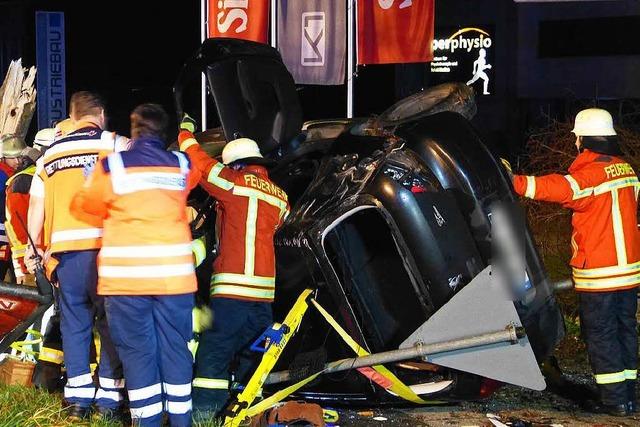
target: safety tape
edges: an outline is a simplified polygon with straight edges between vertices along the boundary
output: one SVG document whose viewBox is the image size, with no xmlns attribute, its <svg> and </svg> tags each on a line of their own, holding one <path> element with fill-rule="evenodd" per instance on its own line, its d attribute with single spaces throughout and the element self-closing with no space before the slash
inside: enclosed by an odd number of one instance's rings
<svg viewBox="0 0 640 427">
<path fill-rule="evenodd" d="M 403 399 L 414 403 L 423 404 L 429 403 L 421 398 L 407 386 L 390 371 L 382 365 L 378 365 L 370 367 L 391 383 L 388 387 L 382 386 L 387 390 L 392 392 Z M 312 299 L 311 302 L 325 319 L 341 337 L 345 342 L 359 357 L 371 354 L 360 346 L 337 322 L 316 300 Z M 378 382 L 374 380 L 377 384 L 383 385 Z"/>
</svg>

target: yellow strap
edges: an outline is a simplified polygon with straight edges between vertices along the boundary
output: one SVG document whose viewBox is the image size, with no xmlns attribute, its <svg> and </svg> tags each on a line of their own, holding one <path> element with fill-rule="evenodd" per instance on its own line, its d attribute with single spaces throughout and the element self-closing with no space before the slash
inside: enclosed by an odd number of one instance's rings
<svg viewBox="0 0 640 427">
<path fill-rule="evenodd" d="M 224 426 L 237 427 L 246 419 L 248 409 L 260 392 L 268 375 L 272 370 L 290 339 L 297 331 L 302 319 L 308 308 L 307 298 L 313 293 L 313 289 L 305 289 L 298 298 L 294 305 L 285 318 L 282 324 L 287 326 L 288 330 L 282 337 L 281 341 L 276 345 L 271 345 L 264 354 L 259 365 L 251 377 L 243 391 L 238 395 L 237 400 L 229 409 L 236 415 L 233 417 L 225 417 Z M 241 406 L 246 405 L 244 409 Z"/>
<path fill-rule="evenodd" d="M 40 361 L 50 362 L 56 364 L 62 364 L 64 360 L 64 354 L 61 350 L 49 348 L 47 347 L 43 347 L 40 352 L 38 359 Z"/>
<path fill-rule="evenodd" d="M 277 392 L 248 409 L 246 413 L 246 417 L 252 417 L 263 412 L 276 404 L 288 396 L 315 379 L 324 372 L 320 371 L 303 380 Z"/>
<path fill-rule="evenodd" d="M 407 386 L 390 371 L 382 365 L 371 366 L 373 369 L 392 383 L 392 386 L 388 389 L 398 396 L 405 400 L 420 404 L 425 404 L 429 403 L 421 398 Z M 354 340 L 348 334 L 327 311 L 314 300 L 312 298 L 311 302 L 322 315 L 325 319 L 336 331 L 350 348 L 359 356 L 366 356 L 370 354 Z"/>
</svg>

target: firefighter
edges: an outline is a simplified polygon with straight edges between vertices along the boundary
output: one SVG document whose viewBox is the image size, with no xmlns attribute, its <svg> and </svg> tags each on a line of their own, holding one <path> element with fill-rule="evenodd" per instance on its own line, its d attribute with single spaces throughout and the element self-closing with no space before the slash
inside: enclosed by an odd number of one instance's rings
<svg viewBox="0 0 640 427">
<path fill-rule="evenodd" d="M 8 179 L 6 185 L 6 195 L 5 210 L 6 218 L 5 227 L 10 244 L 15 278 L 18 284 L 24 283 L 27 272 L 24 261 L 24 257 L 28 244 L 28 240 L 26 226 L 29 201 L 29 190 L 35 170 L 35 163 L 41 154 L 38 149 L 30 147 L 19 150 L 16 146 L 13 150 L 3 152 L 6 159 L 16 162 L 15 174 Z"/>
<path fill-rule="evenodd" d="M 213 327 L 201 333 L 199 346 L 196 354 L 193 402 L 195 416 L 204 418 L 217 413 L 222 409 L 229 398 L 230 380 L 230 364 L 235 357 L 240 358 L 235 378 L 243 382 L 253 362 L 247 348 L 272 322 L 271 306 L 275 290 L 275 259 L 273 239 L 275 231 L 282 223 L 289 210 L 286 193 L 269 180 L 266 166 L 269 162 L 263 158 L 255 141 L 245 138 L 236 139 L 228 143 L 223 150 L 222 163 L 208 156 L 197 142 L 192 133 L 196 128 L 188 116 L 182 121 L 179 137 L 180 149 L 186 152 L 203 176 L 202 187 L 217 200 L 217 220 L 218 252 L 211 281 L 211 300 L 210 305 L 214 318 Z"/>
<path fill-rule="evenodd" d="M 191 426 L 191 386 L 193 358 L 187 346 L 192 337 L 191 313 L 194 306 L 194 293 L 197 287 L 186 204 L 188 194 L 198 183 L 200 175 L 191 169 L 189 160 L 184 153 L 166 151 L 166 135 L 168 116 L 161 106 L 154 104 L 142 104 L 131 113 L 132 148 L 124 153 L 115 153 L 100 161 L 83 189 L 73 200 L 72 213 L 87 213 L 104 218 L 104 236 L 99 258 L 99 272 L 98 293 L 105 296 L 105 305 L 114 343 L 123 362 L 132 418 L 139 426 L 162 426 L 163 406 L 172 426 Z"/>
<path fill-rule="evenodd" d="M 52 144 L 55 138 L 56 132 L 56 128 L 45 128 L 38 131 L 35 136 L 33 143 L 33 148 L 38 149 L 42 154 Z"/>
<path fill-rule="evenodd" d="M 55 274 L 59 285 L 59 302 L 63 342 L 64 362 L 67 373 L 67 382 L 64 392 L 68 416 L 75 419 L 84 419 L 90 415 L 92 403 L 96 403 L 96 417 L 119 417 L 123 389 L 122 368 L 109 334 L 102 298 L 96 295 L 97 270 L 96 259 L 102 236 L 102 218 L 88 215 L 79 218 L 69 215 L 71 199 L 81 187 L 86 177 L 98 158 L 112 152 L 125 150 L 129 140 L 110 132 L 104 131 L 105 123 L 104 103 L 98 95 L 84 91 L 73 93 L 70 103 L 70 115 L 74 130 L 54 142 L 45 152 L 42 162 L 38 162 L 30 190 L 30 197 L 27 228 L 34 241 L 42 241 L 47 250 L 45 265 L 49 277 Z M 96 393 L 90 367 L 90 347 L 94 323 L 101 337 L 99 376 L 99 386 Z M 26 254 L 27 266 L 31 273 L 35 270 L 35 250 L 30 244 Z"/>
<path fill-rule="evenodd" d="M 11 256 L 9 241 L 6 233 L 5 224 L 5 219 L 6 182 L 14 173 L 13 161 L 5 158 L 3 152 L 5 149 L 9 151 L 20 150 L 25 147 L 24 141 L 16 136 L 9 134 L 0 138 L 0 155 L 3 157 L 0 161 L 0 281 L 4 279 L 10 269 L 12 264 L 10 260 Z"/>
<path fill-rule="evenodd" d="M 572 221 L 573 231 L 571 242 L 573 252 L 571 262 L 574 283 L 579 299 L 582 332 L 586 342 L 588 354 L 600 395 L 600 402 L 588 401 L 587 410 L 621 416 L 635 412 L 638 343 L 636 314 L 637 306 L 637 288 L 640 283 L 640 233 L 637 226 L 637 206 L 640 184 L 634 170 L 623 158 L 611 115 L 605 110 L 592 108 L 581 111 L 576 117 L 573 132 L 576 136 L 576 146 L 579 153 L 566 175 L 553 174 L 539 177 L 529 176 L 513 176 L 514 190 L 519 194 L 532 199 L 558 203 L 573 211 Z"/>
</svg>

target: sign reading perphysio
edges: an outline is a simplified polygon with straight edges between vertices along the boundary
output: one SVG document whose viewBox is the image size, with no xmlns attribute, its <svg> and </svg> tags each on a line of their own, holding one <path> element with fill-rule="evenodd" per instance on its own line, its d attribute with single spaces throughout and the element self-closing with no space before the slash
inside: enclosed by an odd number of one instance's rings
<svg viewBox="0 0 640 427">
<path fill-rule="evenodd" d="M 36 36 L 37 88 L 38 128 L 52 127 L 54 123 L 67 117 L 66 102 L 65 42 L 64 17 L 64 12 L 50 12 L 36 11 Z"/>
<path fill-rule="evenodd" d="M 489 95 L 493 90 L 493 39 L 491 35 L 492 31 L 488 28 L 467 27 L 460 29 L 441 29 L 437 31 L 437 36 L 433 41 L 434 58 L 430 65 L 432 79 L 439 83 L 458 81 L 473 86 L 478 94 Z"/>
</svg>

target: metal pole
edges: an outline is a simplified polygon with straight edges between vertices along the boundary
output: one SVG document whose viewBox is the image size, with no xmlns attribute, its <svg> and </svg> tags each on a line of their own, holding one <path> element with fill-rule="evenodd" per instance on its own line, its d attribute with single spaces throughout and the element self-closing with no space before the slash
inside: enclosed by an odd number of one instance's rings
<svg viewBox="0 0 640 427">
<path fill-rule="evenodd" d="M 348 0 L 347 7 L 347 22 L 348 26 L 347 30 L 347 118 L 353 118 L 354 112 L 354 77 L 355 71 L 354 67 L 355 47 L 355 9 L 357 0 Z"/>
<path fill-rule="evenodd" d="M 207 93 L 206 76 L 203 71 L 201 78 L 201 120 L 202 124 L 201 130 L 204 131 L 207 129 Z M 208 37 L 207 20 L 207 0 L 201 0 L 201 43 L 205 41 Z"/>
<path fill-rule="evenodd" d="M 277 48 L 277 0 L 270 0 L 270 18 L 271 20 L 270 25 L 270 40 L 272 48 Z"/>
<path fill-rule="evenodd" d="M 485 346 L 493 344 L 507 342 L 515 345 L 525 334 L 524 328 L 509 325 L 506 329 L 481 335 L 425 345 L 418 343 L 412 347 L 373 354 L 366 356 L 339 360 L 326 364 L 322 372 L 324 374 L 349 370 L 363 367 L 372 366 L 429 356 L 452 351 Z M 291 371 L 281 371 L 269 374 L 265 384 L 275 384 L 292 380 Z"/>
<path fill-rule="evenodd" d="M 563 291 L 570 290 L 574 288 L 573 281 L 570 279 L 568 279 L 563 281 L 552 283 L 552 288 L 554 292 L 558 292 Z"/>
</svg>

